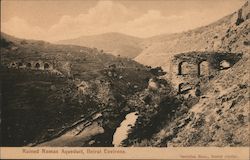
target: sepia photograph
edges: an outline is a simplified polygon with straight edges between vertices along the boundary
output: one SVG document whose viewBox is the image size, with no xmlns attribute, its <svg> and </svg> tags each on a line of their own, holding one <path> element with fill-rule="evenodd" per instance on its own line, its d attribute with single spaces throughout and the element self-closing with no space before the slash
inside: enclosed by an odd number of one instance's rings
<svg viewBox="0 0 250 160">
<path fill-rule="evenodd" d="M 179 159 L 249 159 L 250 135 L 249 73 L 250 59 L 250 0 L 1 0 L 1 35 L 0 44 L 1 48 L 0 63 L 0 154 L 0 159 L 27 158 L 32 155 L 34 160 L 53 155 L 52 160 L 62 154 L 78 156 L 82 159 L 102 158 L 109 159 L 118 159 L 121 154 L 130 158 Z M 199 151 L 189 152 L 191 148 L 201 148 L 207 154 L 199 155 Z M 216 148 L 213 156 L 209 149 Z M 15 158 L 12 149 L 17 149 Z M 178 148 L 185 150 L 181 152 Z"/>
</svg>

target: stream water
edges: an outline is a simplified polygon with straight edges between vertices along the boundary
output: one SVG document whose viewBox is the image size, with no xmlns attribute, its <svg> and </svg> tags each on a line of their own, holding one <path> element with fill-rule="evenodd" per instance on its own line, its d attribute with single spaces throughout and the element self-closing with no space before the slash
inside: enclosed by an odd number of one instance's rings
<svg viewBox="0 0 250 160">
<path fill-rule="evenodd" d="M 131 129 L 135 124 L 138 117 L 137 112 L 132 112 L 128 114 L 127 114 L 125 118 L 121 123 L 120 125 L 116 130 L 113 137 L 113 141 L 112 144 L 116 147 L 118 147 L 122 145 L 122 141 L 126 139 L 127 137 L 128 139 L 128 134 Z"/>
<path fill-rule="evenodd" d="M 49 147 L 56 146 L 69 146 L 67 147 L 81 146 L 84 144 L 94 136 L 104 133 L 104 129 L 103 128 L 99 126 L 97 122 L 93 122 L 85 128 L 86 124 L 84 123 L 78 125 L 74 128 L 68 131 L 64 134 L 59 137 L 56 138 L 51 140 L 37 145 L 41 147 L 46 146 L 51 146 Z M 126 115 L 124 120 L 120 123 L 120 125 L 116 130 L 113 136 L 112 144 L 116 147 L 122 146 L 122 144 L 123 140 L 127 139 L 132 127 L 135 126 L 138 116 L 138 112 L 131 112 Z M 102 115 L 99 113 L 94 116 L 93 119 L 96 119 Z"/>
</svg>

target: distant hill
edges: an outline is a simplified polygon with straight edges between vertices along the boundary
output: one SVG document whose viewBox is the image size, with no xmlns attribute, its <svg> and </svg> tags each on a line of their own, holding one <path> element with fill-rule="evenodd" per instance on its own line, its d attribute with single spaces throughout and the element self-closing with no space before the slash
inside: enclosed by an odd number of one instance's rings
<svg viewBox="0 0 250 160">
<path fill-rule="evenodd" d="M 250 9 L 248 1 L 243 7 L 236 12 L 221 19 L 209 25 L 185 32 L 181 33 L 160 35 L 149 38 L 143 41 L 141 45 L 143 49 L 142 53 L 135 58 L 136 61 L 143 64 L 154 66 L 162 66 L 166 70 L 168 70 L 169 62 L 169 58 L 173 55 L 180 53 L 194 51 L 215 51 L 238 52 L 249 52 L 249 43 L 250 45 L 249 34 L 250 26 L 249 19 L 250 15 L 249 13 Z"/>
<path fill-rule="evenodd" d="M 88 36 L 82 36 L 78 38 L 58 41 L 57 43 L 62 44 L 71 44 L 95 48 L 114 55 L 119 55 L 123 57 L 135 58 L 135 60 L 142 64 L 154 66 L 162 66 L 166 70 L 168 70 L 168 64 L 169 57 L 176 54 L 185 52 L 198 51 L 218 51 L 241 52 L 246 52 L 249 45 L 249 38 L 246 36 L 249 31 L 249 10 L 250 10 L 248 2 L 240 9 L 232 14 L 222 18 L 214 23 L 185 32 L 172 34 L 164 34 L 147 38 L 139 38 L 119 33 L 107 33 L 98 35 Z"/>
<path fill-rule="evenodd" d="M 89 47 L 93 48 L 97 48 L 98 50 L 102 50 L 113 55 L 119 55 L 123 57 L 133 58 L 140 54 L 142 50 L 139 44 L 142 40 L 142 39 L 135 37 L 119 33 L 115 33 L 111 32 L 113 33 L 107 33 L 98 35 L 88 36 L 83 36 L 74 39 L 62 40 L 55 43 L 62 44 L 71 44 L 76 45 Z"/>
<path fill-rule="evenodd" d="M 8 35 L 4 33 L 1 33 L 1 41 L 2 53 L 3 64 L 8 63 L 12 61 L 24 61 L 47 60 L 52 62 L 56 65 L 58 70 L 66 69 L 59 63 L 69 63 L 71 66 L 72 77 L 74 73 L 79 74 L 84 74 L 84 72 L 89 71 L 93 72 L 95 70 L 99 70 L 112 64 L 121 65 L 126 68 L 127 67 L 131 68 L 136 67 L 143 67 L 140 64 L 132 60 L 126 59 L 128 58 L 116 57 L 101 51 L 95 48 L 91 48 L 79 46 L 72 45 L 54 44 L 43 41 L 31 40 L 21 39 Z"/>
</svg>

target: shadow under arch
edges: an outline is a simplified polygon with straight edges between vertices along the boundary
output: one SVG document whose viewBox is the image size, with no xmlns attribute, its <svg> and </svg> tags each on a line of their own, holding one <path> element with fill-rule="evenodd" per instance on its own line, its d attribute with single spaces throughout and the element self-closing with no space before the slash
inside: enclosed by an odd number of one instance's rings
<svg viewBox="0 0 250 160">
<path fill-rule="evenodd" d="M 41 67 L 40 63 L 35 63 L 35 68 L 38 69 Z"/>
<path fill-rule="evenodd" d="M 33 67 L 32 66 L 31 63 L 27 62 L 29 63 L 26 63 L 26 67 L 29 68 Z"/>
<path fill-rule="evenodd" d="M 45 63 L 44 64 L 44 69 L 46 70 L 50 68 L 50 66 L 47 62 Z"/>
<path fill-rule="evenodd" d="M 178 86 L 178 93 L 180 94 L 184 94 L 188 92 L 188 91 L 192 89 L 191 85 L 189 83 L 185 82 L 184 83 L 180 83 Z"/>
<path fill-rule="evenodd" d="M 187 69 L 186 69 L 188 66 L 189 65 L 188 62 L 184 61 L 183 61 L 179 63 L 178 66 L 178 75 L 184 75 L 188 74 L 187 71 Z"/>
<path fill-rule="evenodd" d="M 198 76 L 208 76 L 209 74 L 209 62 L 205 60 L 204 60 L 198 63 L 198 71 L 197 72 Z"/>
</svg>

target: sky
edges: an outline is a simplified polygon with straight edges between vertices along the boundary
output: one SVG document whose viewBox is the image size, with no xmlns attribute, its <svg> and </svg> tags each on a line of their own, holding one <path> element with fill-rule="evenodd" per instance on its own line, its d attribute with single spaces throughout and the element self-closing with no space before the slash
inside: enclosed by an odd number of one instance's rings
<svg viewBox="0 0 250 160">
<path fill-rule="evenodd" d="M 238 10 L 247 0 L 112 0 L 114 1 L 108 0 L 1 0 L 1 31 L 20 38 L 45 40 L 51 42 L 65 39 L 69 39 L 84 36 L 100 34 L 110 32 L 117 32 L 138 37 L 149 37 L 161 34 L 172 33 L 176 33 L 192 29 L 209 24 L 221 18 Z"/>
</svg>

